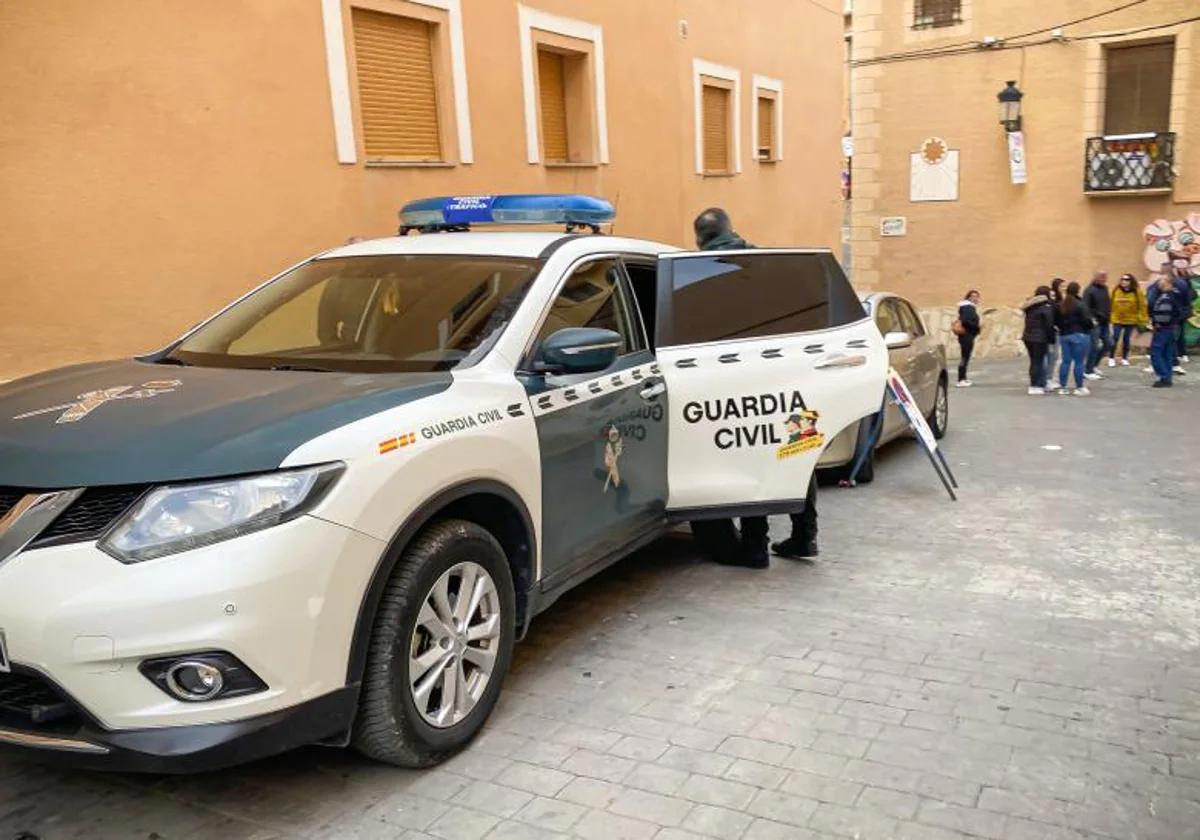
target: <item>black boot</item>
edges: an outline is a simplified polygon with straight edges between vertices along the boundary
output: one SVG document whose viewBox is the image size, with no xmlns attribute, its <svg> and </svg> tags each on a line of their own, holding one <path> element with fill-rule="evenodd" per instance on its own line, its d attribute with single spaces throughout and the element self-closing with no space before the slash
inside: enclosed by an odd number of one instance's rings
<svg viewBox="0 0 1200 840">
<path fill-rule="evenodd" d="M 815 539 L 805 540 L 792 537 L 779 543 L 772 544 L 771 549 L 777 555 L 784 558 L 800 560 L 817 558 L 819 551 Z"/>
</svg>

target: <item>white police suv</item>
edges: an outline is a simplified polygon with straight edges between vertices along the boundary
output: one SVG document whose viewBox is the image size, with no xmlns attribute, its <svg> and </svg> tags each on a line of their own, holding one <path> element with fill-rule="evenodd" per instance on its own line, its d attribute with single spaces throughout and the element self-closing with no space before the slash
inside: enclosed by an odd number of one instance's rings
<svg viewBox="0 0 1200 840">
<path fill-rule="evenodd" d="M 496 702 L 515 641 L 561 593 L 682 521 L 794 510 L 826 442 L 879 407 L 888 359 L 883 340 L 827 249 L 774 249 L 689 253 L 648 241 L 587 234 L 613 219 L 609 203 L 585 196 L 488 196 L 415 201 L 401 210 L 401 235 L 327 251 L 275 277 L 157 353 L 140 358 L 67 367 L 0 386 L 0 746 L 92 767 L 172 772 L 225 766 L 310 743 L 348 745 L 385 762 L 414 767 L 434 764 L 472 740 Z M 486 223 L 565 225 L 567 232 L 471 232 Z"/>
</svg>

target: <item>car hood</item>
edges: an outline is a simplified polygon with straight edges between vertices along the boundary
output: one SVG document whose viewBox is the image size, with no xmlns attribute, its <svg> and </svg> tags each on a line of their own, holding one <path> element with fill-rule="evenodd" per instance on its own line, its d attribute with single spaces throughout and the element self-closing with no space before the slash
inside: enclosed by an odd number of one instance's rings
<svg viewBox="0 0 1200 840">
<path fill-rule="evenodd" d="M 259 472 L 277 468 L 292 450 L 310 439 L 361 418 L 446 390 L 452 382 L 450 374 L 361 374 L 166 366 L 131 360 L 80 365 L 53 370 L 0 386 L 0 486 L 36 489 L 165 482 Z"/>
</svg>

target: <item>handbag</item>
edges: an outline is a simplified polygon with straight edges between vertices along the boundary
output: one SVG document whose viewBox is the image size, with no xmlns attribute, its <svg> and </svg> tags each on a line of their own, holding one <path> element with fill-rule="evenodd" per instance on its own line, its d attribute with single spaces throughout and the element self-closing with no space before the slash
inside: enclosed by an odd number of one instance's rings
<svg viewBox="0 0 1200 840">
<path fill-rule="evenodd" d="M 954 335 L 961 337 L 967 334 L 966 328 L 960 319 L 955 319 L 951 325 L 951 330 Z"/>
</svg>

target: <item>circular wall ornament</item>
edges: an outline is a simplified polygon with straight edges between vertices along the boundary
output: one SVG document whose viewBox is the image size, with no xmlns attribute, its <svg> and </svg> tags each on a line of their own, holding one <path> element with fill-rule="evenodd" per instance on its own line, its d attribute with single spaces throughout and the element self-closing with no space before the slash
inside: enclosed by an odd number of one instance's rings
<svg viewBox="0 0 1200 840">
<path fill-rule="evenodd" d="M 948 150 L 947 144 L 940 138 L 932 137 L 925 140 L 922 144 L 920 153 L 923 161 L 927 164 L 932 165 L 936 165 L 941 163 L 945 160 Z"/>
</svg>

